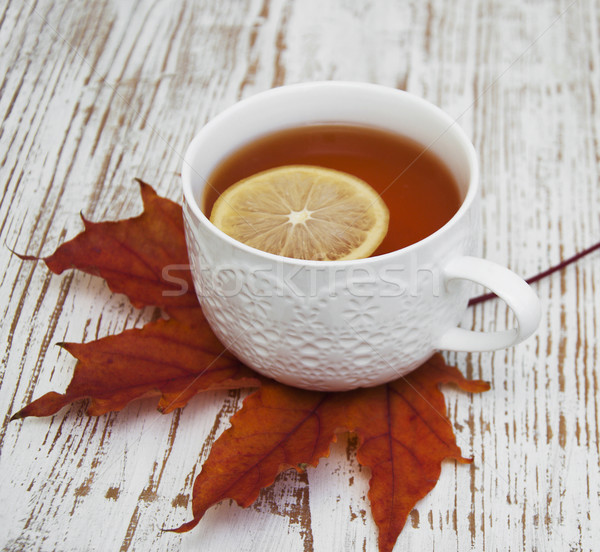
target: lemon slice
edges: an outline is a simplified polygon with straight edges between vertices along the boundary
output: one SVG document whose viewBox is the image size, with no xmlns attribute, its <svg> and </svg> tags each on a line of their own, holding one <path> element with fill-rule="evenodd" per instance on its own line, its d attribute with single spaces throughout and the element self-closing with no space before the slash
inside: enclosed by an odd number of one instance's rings
<svg viewBox="0 0 600 552">
<path fill-rule="evenodd" d="M 258 173 L 240 181 L 228 188 L 214 204 L 210 219 L 213 224 L 233 238 L 252 247 L 281 256 L 314 260 L 348 260 L 368 257 L 379 245 L 387 233 L 389 214 L 387 207 L 375 190 L 362 180 L 347 173 L 315 166 L 294 165 L 279 167 Z"/>
</svg>

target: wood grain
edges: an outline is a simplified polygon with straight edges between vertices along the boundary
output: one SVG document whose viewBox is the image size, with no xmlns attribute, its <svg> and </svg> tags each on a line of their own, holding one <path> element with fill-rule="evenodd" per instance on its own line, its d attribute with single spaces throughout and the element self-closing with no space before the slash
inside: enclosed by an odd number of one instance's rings
<svg viewBox="0 0 600 552">
<path fill-rule="evenodd" d="M 147 550 L 292 551 L 376 550 L 376 532 L 366 496 L 369 475 L 354 460 L 355 439 L 341 439 L 328 459 L 306 475 L 285 474 L 247 511 L 225 502 L 210 510 L 195 532 L 181 536 L 160 531 L 189 519 L 191 484 L 213 441 L 223 430 L 243 397 L 239 392 L 206 393 L 180 412 L 160 417 L 151 401 L 138 401 L 119 413 L 89 419 L 77 404 L 48 419 L 8 423 L 9 416 L 34 397 L 66 387 L 75 362 L 53 343 L 89 340 L 143 324 L 154 316 L 152 309 L 136 311 L 97 279 L 80 274 L 52 275 L 40 264 L 19 261 L 8 249 L 35 255 L 48 253 L 80 229 L 79 211 L 93 220 L 130 216 L 141 209 L 133 176 L 151 182 L 161 194 L 179 200 L 181 156 L 194 133 L 210 118 L 242 97 L 282 84 L 325 79 L 367 81 L 402 88 L 431 100 L 452 115 L 473 139 L 481 161 L 485 256 L 528 276 L 600 240 L 600 3 L 596 0 L 364 1 L 210 0 L 101 0 L 94 2 L 7 0 L 0 7 L 0 133 L 1 341 L 0 543 L 5 551 Z M 599 357 L 600 259 L 597 254 L 536 285 L 544 307 L 543 323 L 534 338 L 511 350 L 494 353 L 447 355 L 468 376 L 492 381 L 493 390 L 478 397 L 448 389 L 449 413 L 465 456 L 474 456 L 473 466 L 445 464 L 438 484 L 413 512 L 394 550 L 477 551 L 595 550 L 600 539 Z M 463 324 L 480 330 L 512 323 L 502 303 L 492 302 L 471 309 Z"/>
</svg>

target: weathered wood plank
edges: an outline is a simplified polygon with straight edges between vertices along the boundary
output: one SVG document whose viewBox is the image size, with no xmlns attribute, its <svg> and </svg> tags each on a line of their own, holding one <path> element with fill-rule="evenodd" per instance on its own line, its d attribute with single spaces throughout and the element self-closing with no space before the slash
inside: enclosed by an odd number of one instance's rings
<svg viewBox="0 0 600 552">
<path fill-rule="evenodd" d="M 8 248 L 43 255 L 80 230 L 79 211 L 96 220 L 134 215 L 141 208 L 133 176 L 150 181 L 162 194 L 178 200 L 181 156 L 198 127 L 239 98 L 282 84 L 326 78 L 367 81 L 405 88 L 436 103 L 453 115 L 472 138 L 482 163 L 484 255 L 527 276 L 582 249 L 600 238 L 600 2 L 490 0 L 446 2 L 236 0 L 53 2 L 46 0 L 11 1 L 0 7 L 0 239 Z M 191 486 L 211 443 L 227 426 L 229 416 L 239 407 L 244 394 L 217 392 L 200 397 L 178 414 L 158 416 L 151 401 L 139 401 L 118 414 L 89 419 L 78 404 L 48 419 L 8 423 L 9 415 L 35 396 L 67 385 L 75 362 L 52 343 L 89 340 L 143 324 L 154 316 L 152 309 L 137 311 L 98 280 L 81 274 L 51 276 L 41 263 L 22 263 L 5 247 L 0 253 L 1 356 L 0 503 L 1 544 L 5 550 L 268 550 L 375 550 L 377 537 L 366 497 L 369 474 L 354 460 L 355 440 L 342 437 L 329 458 L 303 476 L 287 473 L 247 511 L 226 502 L 211 509 L 195 532 L 181 536 L 160 532 L 189 518 Z M 480 355 L 447 355 L 470 377 L 491 380 L 494 389 L 478 397 L 447 389 L 448 407 L 464 454 L 475 457 L 473 466 L 445 464 L 438 486 L 413 510 L 396 550 L 593 550 L 600 536 L 599 353 L 600 269 L 596 255 L 536 285 L 544 306 L 543 324 L 534 338 L 512 350 Z M 492 301 L 469 312 L 463 323 L 479 330 L 512 323 L 504 305 Z"/>
</svg>

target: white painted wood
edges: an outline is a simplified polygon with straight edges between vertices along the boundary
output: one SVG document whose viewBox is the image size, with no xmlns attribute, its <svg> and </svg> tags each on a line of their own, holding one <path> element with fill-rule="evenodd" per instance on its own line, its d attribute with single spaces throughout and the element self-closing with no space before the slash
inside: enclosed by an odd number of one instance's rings
<svg viewBox="0 0 600 552">
<path fill-rule="evenodd" d="M 196 531 L 180 536 L 159 531 L 189 519 L 191 485 L 203 459 L 244 396 L 237 392 L 212 392 L 197 398 L 181 412 L 160 417 L 152 401 L 138 401 L 119 413 L 88 419 L 82 405 L 74 405 L 51 418 L 8 423 L 9 415 L 45 391 L 65 389 L 75 363 L 53 343 L 88 340 L 145 323 L 153 310 L 136 311 L 95 278 L 79 274 L 50 275 L 42 264 L 23 263 L 7 249 L 43 255 L 80 230 L 79 211 L 96 220 L 129 216 L 141 209 L 133 176 L 150 181 L 162 194 L 178 200 L 181 154 L 199 126 L 237 99 L 279 84 L 321 79 L 361 80 L 401 87 L 435 102 L 459 120 L 474 142 L 482 163 L 485 255 L 528 276 L 600 239 L 600 3 L 596 0 L 365 1 L 211 0 L 166 1 L 103 0 L 96 2 L 6 0 L 0 8 L 0 184 L 0 237 L 5 246 L 0 252 L 1 357 L 0 542 L 4 550 L 144 550 L 293 551 L 375 550 L 377 535 L 366 498 L 368 475 L 354 460 L 355 441 L 342 438 L 330 457 L 306 475 L 286 474 L 247 511 L 226 502 L 210 510 Z M 594 550 L 600 538 L 598 335 L 600 257 L 595 255 L 536 286 L 544 305 L 543 324 L 534 338 L 512 350 L 480 355 L 447 355 L 467 376 L 491 380 L 494 389 L 478 397 L 448 389 L 449 413 L 465 455 L 475 457 L 473 466 L 445 464 L 438 485 L 414 510 L 394 550 L 453 551 Z M 469 312 L 464 325 L 479 329 L 510 323 L 505 306 L 492 301 Z"/>
</svg>

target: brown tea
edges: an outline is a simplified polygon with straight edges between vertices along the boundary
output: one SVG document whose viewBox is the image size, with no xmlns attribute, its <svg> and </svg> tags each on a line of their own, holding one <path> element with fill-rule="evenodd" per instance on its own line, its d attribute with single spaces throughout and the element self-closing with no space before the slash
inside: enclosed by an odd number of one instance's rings
<svg viewBox="0 0 600 552">
<path fill-rule="evenodd" d="M 390 212 L 388 234 L 373 255 L 388 253 L 415 243 L 441 228 L 457 211 L 461 202 L 457 185 L 452 174 L 437 156 L 412 140 L 380 129 L 342 124 L 318 124 L 286 129 L 261 137 L 243 147 L 224 160 L 212 173 L 204 196 L 204 213 L 209 216 L 213 205 L 220 194 L 230 186 L 242 179 L 264 170 L 285 165 L 315 165 L 338 170 L 355 175 L 365 181 L 381 195 Z"/>
</svg>

